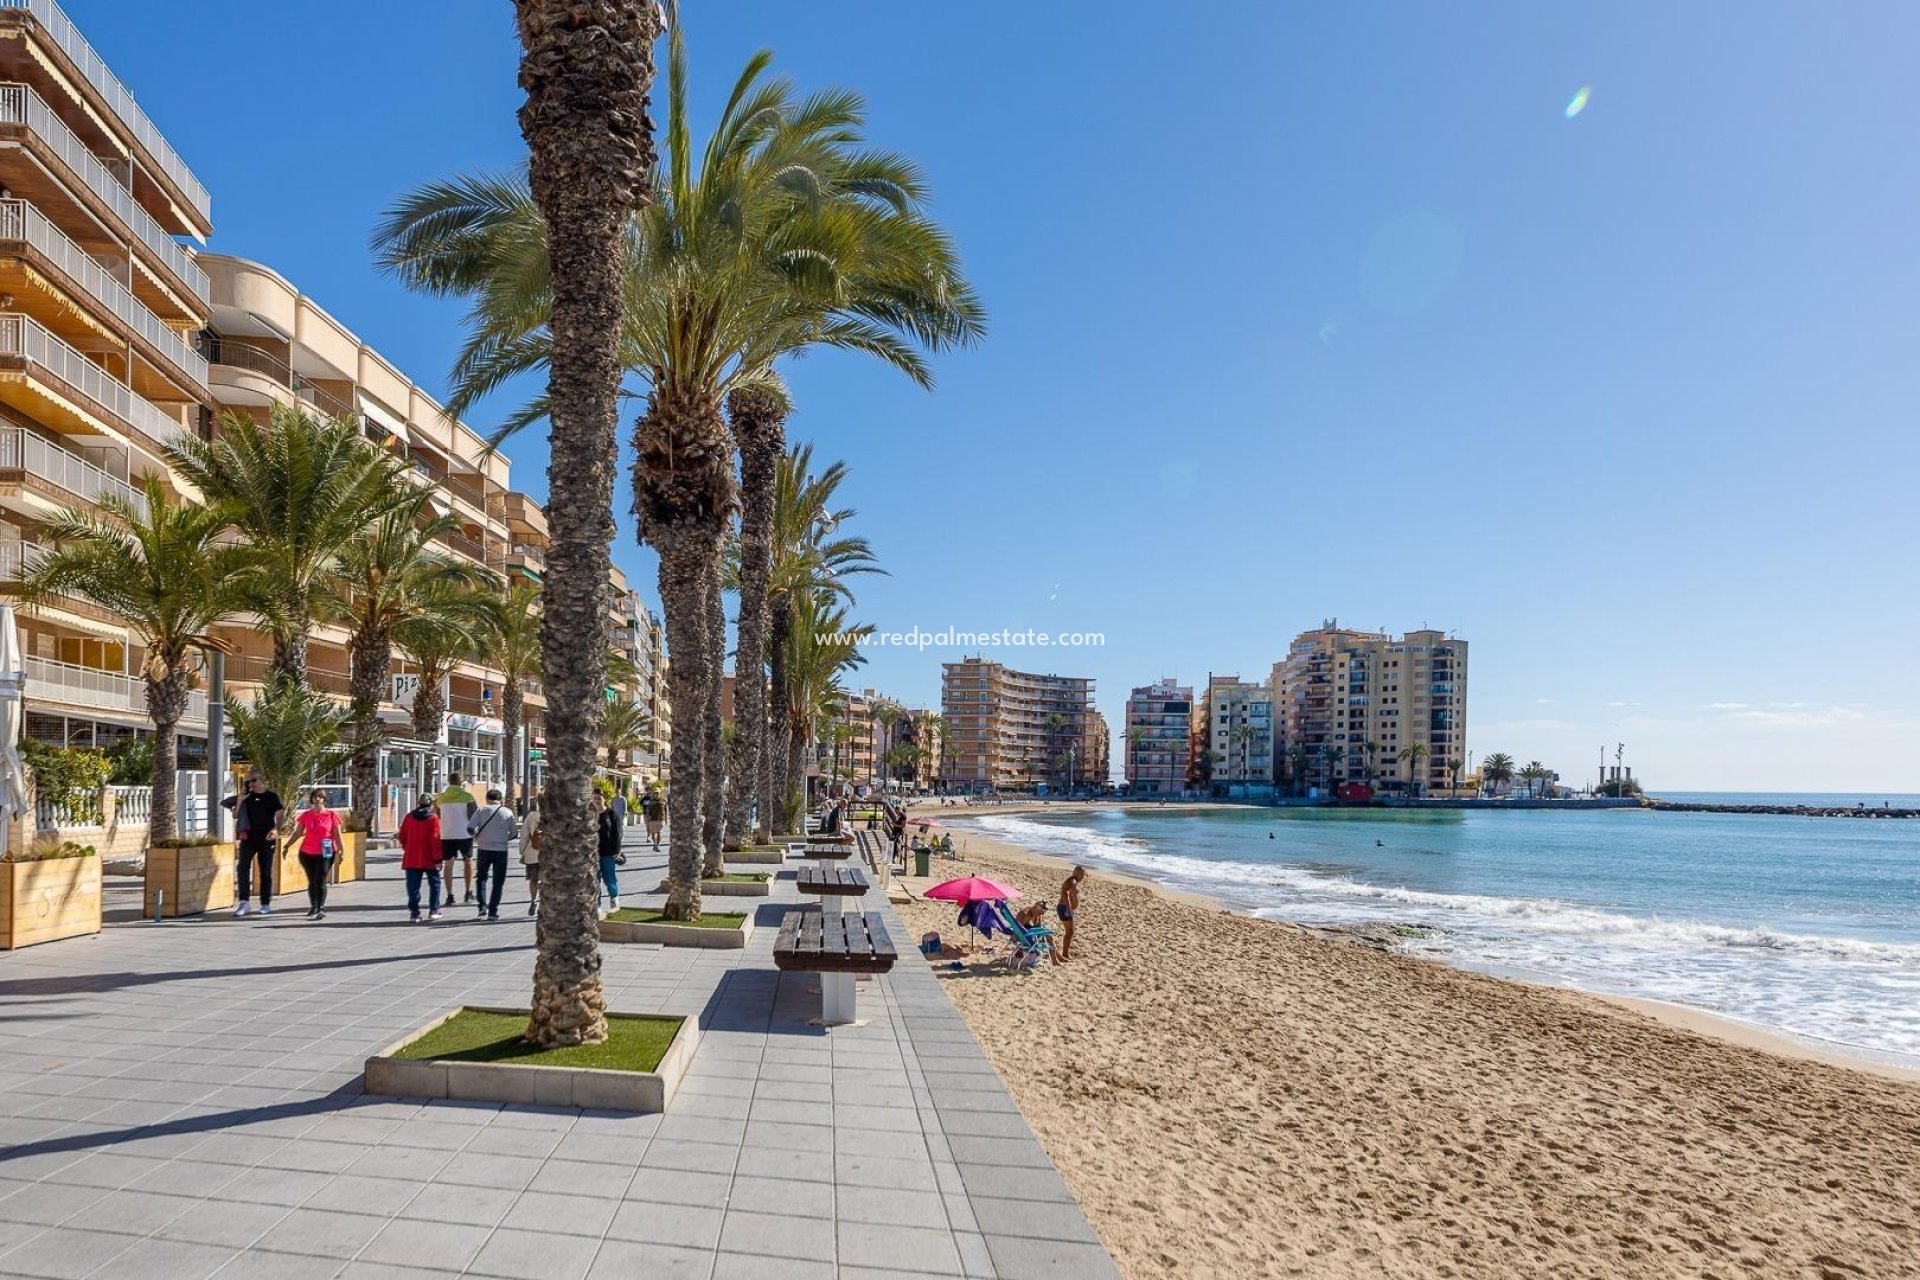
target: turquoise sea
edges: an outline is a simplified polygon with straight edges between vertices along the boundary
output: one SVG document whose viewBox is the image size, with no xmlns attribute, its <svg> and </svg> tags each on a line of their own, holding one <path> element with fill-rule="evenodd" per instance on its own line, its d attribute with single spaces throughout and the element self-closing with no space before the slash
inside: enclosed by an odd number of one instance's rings
<svg viewBox="0 0 1920 1280">
<path fill-rule="evenodd" d="M 1170 806 L 1079 813 L 984 816 L 955 824 L 1047 852 L 1203 893 L 1260 916 L 1317 925 L 1393 924 L 1421 926 L 1402 946 L 1452 963 L 1585 989 L 1689 1004 L 1769 1030 L 1920 1065 L 1920 821 L 1624 811 L 1191 810 Z M 1920 804 L 1920 796 L 1699 796 L 1731 803 Z"/>
</svg>

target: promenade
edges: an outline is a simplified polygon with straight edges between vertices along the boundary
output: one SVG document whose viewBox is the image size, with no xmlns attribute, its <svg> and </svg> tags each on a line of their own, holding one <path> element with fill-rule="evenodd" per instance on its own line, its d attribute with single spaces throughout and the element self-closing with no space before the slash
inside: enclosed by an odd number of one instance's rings
<svg viewBox="0 0 1920 1280">
<path fill-rule="evenodd" d="M 970 1032 L 889 909 L 903 961 L 859 990 L 862 1025 L 824 1031 L 806 1024 L 819 1007 L 805 974 L 781 975 L 770 963 L 775 922 L 794 894 L 789 874 L 757 908 L 757 932 L 744 952 L 612 944 L 603 949 L 610 1010 L 697 1015 L 704 1030 L 691 1072 L 664 1117 L 363 1097 L 358 1083 L 364 1057 L 456 1003 L 525 1004 L 534 934 L 517 877 L 496 924 L 455 905 L 440 925 L 409 925 L 395 855 L 373 858 L 368 882 L 335 888 L 324 924 L 305 922 L 303 890 L 285 896 L 272 918 L 136 922 L 137 890 L 114 889 L 104 934 L 0 956 L 0 1274 L 8 1277 L 273 1278 L 469 1275 L 554 1280 L 609 1277 L 773 1278 L 918 1276 L 1113 1277 L 1116 1270 Z M 665 856 L 630 842 L 622 905 L 656 901 L 630 891 L 659 883 Z"/>
</svg>

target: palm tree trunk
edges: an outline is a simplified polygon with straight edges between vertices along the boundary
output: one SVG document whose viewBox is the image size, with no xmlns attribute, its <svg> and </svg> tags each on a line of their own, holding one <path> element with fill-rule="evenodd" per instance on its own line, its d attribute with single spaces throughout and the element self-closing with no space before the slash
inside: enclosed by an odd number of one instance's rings
<svg viewBox="0 0 1920 1280">
<path fill-rule="evenodd" d="M 710 657 L 710 680 L 701 723 L 704 742 L 701 833 L 704 875 L 712 877 L 724 874 L 728 764 L 720 699 L 725 661 L 726 622 L 720 572 L 722 545 L 716 542 L 713 558 L 703 569 L 701 585 Z"/>
<path fill-rule="evenodd" d="M 792 834 L 798 829 L 792 808 L 799 767 L 790 721 L 787 657 L 791 618 L 790 603 L 783 597 L 769 602 L 768 618 L 769 684 L 767 703 L 768 721 L 768 748 L 762 769 L 763 800 L 771 820 L 777 821 L 777 834 Z M 778 819 L 771 819 L 777 808 Z"/>
<path fill-rule="evenodd" d="M 734 715 L 742 737 L 741 770 L 736 781 L 728 825 L 740 841 L 748 840 L 747 815 L 749 800 L 757 797 L 758 809 L 752 839 L 761 843 L 771 839 L 775 794 L 770 748 L 780 739 L 771 735 L 766 660 L 774 498 L 779 457 L 784 450 L 784 417 L 778 397 L 764 388 L 746 387 L 731 392 L 727 407 L 740 453 L 741 487 L 739 603 L 735 665 Z"/>
<path fill-rule="evenodd" d="M 425 753 L 426 775 L 421 781 L 423 788 L 431 789 L 433 779 L 438 770 L 439 753 L 437 745 L 445 718 L 447 699 L 443 681 L 445 673 L 422 669 L 412 705 L 412 732 L 415 738 L 429 745 Z"/>
<path fill-rule="evenodd" d="M 350 710 L 355 751 L 350 763 L 353 815 L 368 833 L 374 830 L 378 809 L 380 727 L 378 713 L 391 665 L 391 643 L 385 635 L 355 637 L 351 648 L 352 660 Z"/>
<path fill-rule="evenodd" d="M 551 533 L 541 633 L 548 694 L 548 805 L 542 820 L 542 899 L 528 1040 L 547 1047 L 604 1042 L 606 1033 L 598 940 L 596 835 L 589 800 L 607 664 L 605 595 L 610 566 L 613 480 L 617 466 L 624 231 L 632 211 L 647 202 L 643 178 L 654 160 L 647 96 L 653 74 L 652 47 L 660 32 L 660 11 L 652 0 L 516 0 L 516 20 L 523 51 L 518 80 L 527 95 L 518 120 L 529 149 L 530 181 L 547 227 L 553 300 L 551 313 L 549 515 Z"/>
<path fill-rule="evenodd" d="M 673 705 L 704 711 L 712 679 L 704 580 L 709 553 L 706 540 L 685 530 L 649 530 L 649 536 L 659 553 L 659 585 L 669 652 L 675 655 L 669 670 L 669 697 Z M 704 858 L 702 815 L 707 751 L 705 727 L 697 715 L 684 733 L 677 734 L 668 793 L 668 897 L 663 914 L 670 920 L 698 920 L 701 912 L 700 881 Z"/>
<path fill-rule="evenodd" d="M 509 678 L 504 684 L 502 695 L 503 742 L 507 757 L 504 775 L 508 784 L 507 789 L 509 802 L 526 796 L 526 780 L 521 773 L 524 755 L 517 742 L 518 736 L 524 722 L 524 694 L 518 679 Z"/>
<path fill-rule="evenodd" d="M 155 741 L 152 768 L 152 789 L 149 826 L 150 838 L 176 835 L 178 831 L 177 780 L 178 760 L 178 724 L 184 713 L 188 699 L 187 679 L 182 658 L 165 665 L 167 674 L 157 679 L 150 675 L 146 677 L 147 712 L 155 725 Z M 218 796 L 210 796 L 210 803 L 217 802 Z"/>
<path fill-rule="evenodd" d="M 282 602 L 288 616 L 283 624 L 272 627 L 273 651 L 271 670 L 305 686 L 307 678 L 308 639 L 311 628 L 311 617 L 305 599 L 290 599 Z"/>
</svg>

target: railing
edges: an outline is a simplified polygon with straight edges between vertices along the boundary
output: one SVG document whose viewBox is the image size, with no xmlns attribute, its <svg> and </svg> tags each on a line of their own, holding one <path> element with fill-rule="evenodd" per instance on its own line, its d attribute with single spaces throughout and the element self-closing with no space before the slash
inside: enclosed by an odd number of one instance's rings
<svg viewBox="0 0 1920 1280">
<path fill-rule="evenodd" d="M 146 500 L 143 493 L 89 461 L 56 446 L 39 436 L 20 428 L 0 428 L 0 470 L 21 470 L 41 478 L 70 494 L 95 504 L 107 496 L 118 497 L 143 517 L 146 513 Z"/>
<path fill-rule="evenodd" d="M 0 239 L 22 239 L 41 252 L 73 282 L 105 305 L 204 389 L 207 381 L 207 361 L 134 296 L 100 264 L 77 245 L 37 208 L 22 199 L 0 200 Z"/>
<path fill-rule="evenodd" d="M 28 316 L 8 313 L 0 315 L 0 355 L 19 356 L 39 365 L 110 414 L 162 444 L 170 444 L 188 434 L 182 424 L 114 378 Z"/>
<path fill-rule="evenodd" d="M 144 682 L 136 677 L 37 657 L 25 657 L 22 661 L 27 678 L 26 695 L 29 701 L 41 696 L 75 705 L 146 714 Z M 208 711 L 205 692 L 189 692 L 185 719 L 204 722 Z"/>
<path fill-rule="evenodd" d="M 210 363 L 258 372 L 272 379 L 329 417 L 352 417 L 358 419 L 360 415 L 353 405 L 296 374 L 286 362 L 260 349 L 212 336 L 207 343 L 207 358 Z"/>
<path fill-rule="evenodd" d="M 485 547 L 479 542 L 462 534 L 444 531 L 438 536 L 444 543 L 476 562 L 485 563 L 487 558 Z"/>
<path fill-rule="evenodd" d="M 14 541 L 0 542 L 0 581 L 18 582 L 23 570 L 32 568 L 46 555 L 47 549 L 40 544 Z"/>
<path fill-rule="evenodd" d="M 119 826 L 132 825 L 141 826 L 149 824 L 152 804 L 152 786 L 118 786 L 108 787 L 114 801 L 115 824 Z"/>
<path fill-rule="evenodd" d="M 103 823 L 103 815 L 99 802 L 99 792 L 80 796 L 68 803 L 57 803 L 36 798 L 36 825 L 39 830 L 79 827 L 96 827 Z"/>
<path fill-rule="evenodd" d="M 272 669 L 271 660 L 245 655 L 233 655 L 226 660 L 225 674 L 228 681 L 238 683 L 266 684 Z M 306 669 L 307 684 L 316 690 L 346 696 L 352 693 L 350 673 L 316 666 L 310 661 Z"/>
<path fill-rule="evenodd" d="M 138 142 L 172 181 L 203 220 L 210 219 L 210 195 L 125 88 L 54 0 L 0 0 L 0 8 L 24 9 L 32 15 L 80 70 L 82 76 L 100 93 L 110 110 L 129 126 Z"/>
<path fill-rule="evenodd" d="M 0 84 L 0 123 L 25 124 L 41 137 L 99 198 L 106 202 L 127 226 L 203 303 L 210 298 L 210 283 L 187 248 L 172 239 L 136 201 L 125 185 L 88 149 L 30 87 L 16 83 Z"/>
</svg>

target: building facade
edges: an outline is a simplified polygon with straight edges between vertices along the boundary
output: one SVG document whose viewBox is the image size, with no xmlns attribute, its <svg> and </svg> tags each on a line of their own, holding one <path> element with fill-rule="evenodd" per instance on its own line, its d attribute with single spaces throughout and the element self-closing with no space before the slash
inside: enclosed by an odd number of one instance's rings
<svg viewBox="0 0 1920 1280">
<path fill-rule="evenodd" d="M 1079 768 L 1075 781 L 1077 786 L 1098 788 L 1110 781 L 1111 765 L 1111 737 L 1108 722 L 1102 713 L 1096 709 L 1090 709 L 1080 756 Z"/>
<path fill-rule="evenodd" d="M 944 788 L 953 791 L 1035 790 L 1041 787 L 1064 788 L 1070 776 L 1083 776 L 1083 758 L 1093 711 L 1093 679 L 1021 672 L 983 658 L 966 658 L 959 662 L 943 664 L 942 715 L 947 731 L 940 775 Z"/>
<path fill-rule="evenodd" d="M 1336 789 L 1344 783 L 1363 782 L 1380 791 L 1419 795 L 1447 786 L 1457 771 L 1465 773 L 1468 643 L 1435 630 L 1410 631 L 1397 639 L 1386 633 L 1343 629 L 1331 620 L 1321 628 L 1299 634 L 1272 674 L 1277 732 L 1275 755 L 1277 771 L 1295 791 Z"/>
<path fill-rule="evenodd" d="M 1170 677 L 1153 684 L 1132 689 L 1127 704 L 1125 730 L 1125 779 L 1130 791 L 1141 794 L 1176 795 L 1186 790 L 1194 707 L 1192 687 L 1179 685 Z"/>
<path fill-rule="evenodd" d="M 1274 704 L 1270 682 L 1244 682 L 1236 675 L 1210 677 L 1204 710 L 1209 758 L 1209 788 L 1216 797 L 1263 798 L 1273 795 L 1274 773 Z"/>
<path fill-rule="evenodd" d="M 144 479 L 170 480 L 163 450 L 187 435 L 203 432 L 213 402 L 207 365 L 193 339 L 211 316 L 208 277 L 183 239 L 204 240 L 212 231 L 209 194 L 109 68 L 52 0 L 11 0 L 0 8 L 0 591 L 43 554 L 45 520 L 64 508 L 95 509 L 109 495 L 138 508 Z M 57 598 L 19 612 L 28 735 L 61 745 L 107 748 L 146 729 L 142 647 L 119 619 L 83 601 Z M 206 698 L 195 694 L 183 722 L 183 764 L 205 759 Z"/>
</svg>

